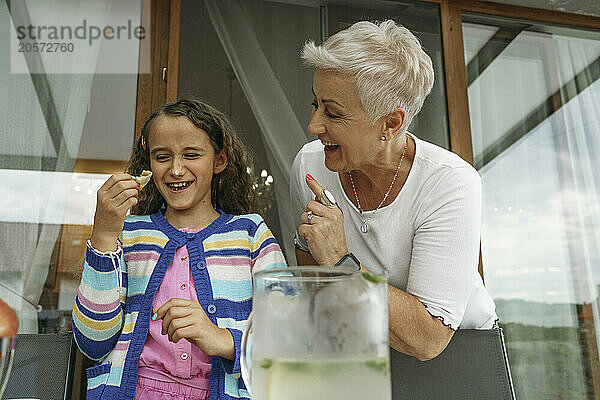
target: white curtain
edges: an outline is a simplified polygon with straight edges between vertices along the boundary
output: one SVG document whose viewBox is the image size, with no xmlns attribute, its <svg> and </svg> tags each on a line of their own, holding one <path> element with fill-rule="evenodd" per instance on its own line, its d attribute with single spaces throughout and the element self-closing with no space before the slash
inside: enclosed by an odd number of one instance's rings
<svg viewBox="0 0 600 400">
<path fill-rule="evenodd" d="M 260 127 L 275 181 L 275 191 L 282 234 L 282 240 L 289 263 L 295 260 L 292 240 L 294 229 L 289 196 L 289 175 L 294 158 L 297 152 L 307 141 L 305 129 L 299 122 L 277 78 L 260 46 L 254 31 L 248 22 L 240 5 L 237 0 L 204 0 L 209 14 L 220 41 Z"/>
<path fill-rule="evenodd" d="M 585 268 L 581 280 L 587 285 L 586 292 L 581 296 L 582 302 L 592 305 L 596 342 L 600 355 L 600 314 L 598 304 L 598 286 L 600 282 L 600 141 L 598 134 L 600 127 L 600 78 L 592 76 L 592 71 L 600 71 L 600 42 L 593 45 L 584 41 L 570 41 L 559 37 L 556 41 L 556 54 L 562 55 L 557 58 L 558 72 L 562 82 L 575 75 L 579 76 L 577 84 L 587 87 L 562 108 L 558 117 L 563 119 L 568 146 L 568 154 L 563 154 L 569 162 L 573 176 L 572 194 L 565 197 L 569 200 L 565 206 L 575 210 L 574 219 L 565 221 L 567 230 L 574 232 L 574 239 L 581 244 L 583 265 L 575 265 L 575 268 Z M 574 95 L 576 89 L 574 84 L 567 89 Z"/>
</svg>

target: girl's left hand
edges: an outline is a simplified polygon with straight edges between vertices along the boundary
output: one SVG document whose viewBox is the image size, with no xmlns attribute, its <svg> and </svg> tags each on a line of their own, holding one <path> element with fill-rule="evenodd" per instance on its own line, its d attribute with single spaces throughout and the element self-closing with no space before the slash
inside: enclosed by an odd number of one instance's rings
<svg viewBox="0 0 600 400">
<path fill-rule="evenodd" d="M 215 355 L 230 358 L 232 352 L 235 359 L 235 349 L 232 335 L 228 330 L 220 328 L 213 324 L 207 316 L 201 305 L 197 302 L 189 300 L 177 298 L 173 298 L 166 302 L 160 308 L 152 310 L 156 315 L 156 319 L 162 319 L 162 335 L 166 334 L 171 342 L 176 343 L 180 340 L 185 339 L 195 345 L 206 354 L 211 356 Z"/>
<path fill-rule="evenodd" d="M 321 203 L 320 195 L 323 189 L 321 185 L 314 179 L 309 179 L 307 176 L 306 183 L 315 195 L 315 200 L 310 201 L 307 205 L 305 211 L 301 216 L 301 224 L 298 229 L 299 234 L 306 240 L 311 254 L 314 259 L 319 265 L 328 266 L 333 266 L 345 255 L 349 253 L 346 241 L 342 212 L 337 205 L 327 206 Z M 309 219 L 309 211 L 312 215 Z"/>
</svg>

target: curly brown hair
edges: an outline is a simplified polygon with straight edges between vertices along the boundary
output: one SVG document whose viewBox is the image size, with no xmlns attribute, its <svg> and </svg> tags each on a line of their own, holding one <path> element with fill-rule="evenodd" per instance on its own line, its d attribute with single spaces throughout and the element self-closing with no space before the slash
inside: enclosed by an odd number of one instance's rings
<svg viewBox="0 0 600 400">
<path fill-rule="evenodd" d="M 150 160 L 149 149 L 147 145 L 149 134 L 156 120 L 165 117 L 185 117 L 197 127 L 207 133 L 216 154 L 223 150 L 227 157 L 227 166 L 223 171 L 213 176 L 211 184 L 211 200 L 214 207 L 230 214 L 243 214 L 257 212 L 256 195 L 253 189 L 248 169 L 251 165 L 252 160 L 249 152 L 238 136 L 232 124 L 225 114 L 207 104 L 195 99 L 181 99 L 174 102 L 168 103 L 155 110 L 144 124 L 141 133 L 137 139 L 127 166 L 126 172 L 132 175 L 140 175 L 143 170 L 150 170 Z M 132 214 L 141 215 L 149 215 L 167 205 L 152 179 L 139 193 L 138 202 L 131 210 Z"/>
</svg>

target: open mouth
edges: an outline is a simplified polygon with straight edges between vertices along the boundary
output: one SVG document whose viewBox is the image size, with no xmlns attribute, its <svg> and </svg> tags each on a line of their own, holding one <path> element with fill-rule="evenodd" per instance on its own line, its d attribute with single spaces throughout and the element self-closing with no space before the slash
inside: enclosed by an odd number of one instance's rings
<svg viewBox="0 0 600 400">
<path fill-rule="evenodd" d="M 335 150 L 340 147 L 338 144 L 331 142 L 321 140 L 321 141 L 325 147 L 326 152 L 327 151 L 331 151 Z"/>
<path fill-rule="evenodd" d="M 192 181 L 187 181 L 185 182 L 165 183 L 168 188 L 172 191 L 176 192 L 184 190 L 188 187 L 194 182 Z"/>
</svg>

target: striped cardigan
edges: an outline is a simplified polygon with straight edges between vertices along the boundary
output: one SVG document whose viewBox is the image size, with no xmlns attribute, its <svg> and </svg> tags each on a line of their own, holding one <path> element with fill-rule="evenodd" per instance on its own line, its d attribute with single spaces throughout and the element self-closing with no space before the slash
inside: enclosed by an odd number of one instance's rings
<svg viewBox="0 0 600 400">
<path fill-rule="evenodd" d="M 255 214 L 236 216 L 223 213 L 210 225 L 197 233 L 184 233 L 171 226 L 160 211 L 148 216 L 127 216 L 122 234 L 122 250 L 113 256 L 100 255 L 88 248 L 82 277 L 72 314 L 75 339 L 83 354 L 100 362 L 87 370 L 88 384 L 87 399 L 133 399 L 136 385 L 138 362 L 148 331 L 153 299 L 177 248 L 187 244 L 190 264 L 199 302 L 212 322 L 219 327 L 229 329 L 234 339 L 236 357 L 235 361 L 213 356 L 209 387 L 209 400 L 250 398 L 240 375 L 240 355 L 241 335 L 252 307 L 252 273 L 260 270 L 287 266 L 280 247 L 260 216 Z M 121 270 L 121 280 L 115 271 Z"/>
</svg>

